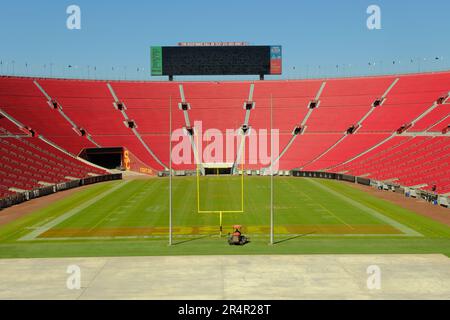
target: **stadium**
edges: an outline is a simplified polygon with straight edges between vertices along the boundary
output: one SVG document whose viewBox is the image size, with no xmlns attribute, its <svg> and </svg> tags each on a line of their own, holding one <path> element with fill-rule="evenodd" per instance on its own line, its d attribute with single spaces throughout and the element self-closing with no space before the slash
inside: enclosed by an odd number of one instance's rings
<svg viewBox="0 0 450 320">
<path fill-rule="evenodd" d="M 339 71 L 340 66 L 330 67 L 330 77 L 322 69 L 305 77 L 283 77 L 288 48 L 278 45 L 257 45 L 241 42 L 185 42 L 162 46 L 152 43 L 147 79 L 92 76 L 94 60 L 85 74 L 71 75 L 72 64 L 48 74 L 41 66 L 30 72 L 28 62 L 21 72 L 16 62 L 2 69 L 0 86 L 0 299 L 427 299 L 450 299 L 450 68 L 437 55 L 428 67 L 409 60 L 412 68 L 398 73 L 395 64 L 375 72 L 370 62 L 361 73 Z M 250 240 L 244 245 L 233 245 L 237 229 Z M 377 271 L 382 273 L 381 287 L 376 277 Z M 81 279 L 71 277 L 81 271 Z"/>
</svg>

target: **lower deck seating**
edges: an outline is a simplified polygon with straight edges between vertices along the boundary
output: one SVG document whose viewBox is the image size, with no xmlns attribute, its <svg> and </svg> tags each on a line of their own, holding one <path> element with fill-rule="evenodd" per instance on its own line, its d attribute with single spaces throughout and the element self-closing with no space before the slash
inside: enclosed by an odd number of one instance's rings
<svg viewBox="0 0 450 320">
<path fill-rule="evenodd" d="M 304 167 L 303 170 L 311 171 L 322 170 L 344 162 L 344 161 L 349 160 L 367 150 L 373 147 L 390 136 L 386 134 L 356 134 L 354 135 L 348 135 L 334 148 L 325 154 L 319 159 Z"/>
<path fill-rule="evenodd" d="M 419 137 L 396 137 L 368 153 L 366 155 L 347 164 L 334 168 L 333 171 L 341 172 L 345 172 L 352 175 L 362 176 L 379 180 L 389 180 L 405 186 L 421 186 L 423 189 L 430 190 L 435 186 L 438 193 L 445 194 L 450 192 L 450 164 L 450 137 L 444 137 L 423 136 Z"/>
<path fill-rule="evenodd" d="M 32 190 L 46 185 L 50 185 L 69 181 L 74 178 L 77 179 L 88 177 L 91 175 L 100 175 L 108 173 L 105 170 L 89 165 L 74 158 L 56 149 L 38 138 L 26 137 L 7 137 L 11 133 L 4 128 L 0 128 L 0 160 L 0 197 L 5 197 L 9 195 L 14 194 L 14 190 Z"/>
<path fill-rule="evenodd" d="M 284 170 L 288 170 L 304 166 L 315 159 L 332 146 L 342 138 L 342 134 L 307 134 L 303 135 L 297 136 L 294 142 L 280 160 L 280 169 Z"/>
</svg>

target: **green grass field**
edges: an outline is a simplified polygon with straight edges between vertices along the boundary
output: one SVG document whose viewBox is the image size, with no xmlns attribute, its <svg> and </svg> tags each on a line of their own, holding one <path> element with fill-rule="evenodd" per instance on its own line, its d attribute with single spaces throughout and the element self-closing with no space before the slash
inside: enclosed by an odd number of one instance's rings
<svg viewBox="0 0 450 320">
<path fill-rule="evenodd" d="M 155 179 L 111 182 L 92 186 L 0 228 L 0 258 L 98 256 L 240 254 L 363 253 L 443 253 L 450 257 L 450 227 L 439 223 L 358 190 L 347 184 L 335 181 L 304 179 L 287 177 L 274 179 L 275 246 L 269 245 L 270 205 L 270 179 L 266 177 L 246 177 L 244 184 L 244 201 L 242 209 L 241 181 L 239 177 L 202 177 L 198 189 L 196 178 L 174 178 L 173 183 L 173 218 L 174 246 L 168 247 L 169 203 L 169 179 Z M 225 237 L 219 238 L 219 213 L 203 211 L 223 211 L 224 234 L 232 231 L 232 225 L 239 224 L 244 226 L 243 232 L 251 237 L 252 242 L 244 247 L 231 247 L 227 245 Z M 244 212 L 229 213 L 225 211 L 240 211 Z"/>
</svg>

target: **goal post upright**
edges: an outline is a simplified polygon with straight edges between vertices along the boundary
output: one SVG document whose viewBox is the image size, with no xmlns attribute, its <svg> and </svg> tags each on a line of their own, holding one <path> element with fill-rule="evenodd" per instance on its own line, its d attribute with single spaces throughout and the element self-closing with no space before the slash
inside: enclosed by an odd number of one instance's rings
<svg viewBox="0 0 450 320">
<path fill-rule="evenodd" d="M 273 131 L 272 133 L 273 127 L 273 96 L 271 93 L 270 100 L 270 132 L 271 150 L 271 154 L 270 177 L 270 245 L 274 245 L 274 193 L 273 189 L 274 185 L 274 177 L 273 168 L 274 156 L 273 152 L 274 146 Z"/>
<path fill-rule="evenodd" d="M 200 209 L 200 164 L 199 151 L 199 146 L 198 135 L 196 131 L 197 130 L 194 130 L 194 134 L 196 139 L 196 150 L 197 156 L 195 161 L 197 162 L 196 170 L 197 182 L 196 180 L 197 186 L 197 210 L 199 214 L 201 210 Z"/>
<path fill-rule="evenodd" d="M 172 189 L 172 96 L 170 96 L 169 105 L 169 160 L 169 246 L 172 246 L 173 242 L 173 220 Z"/>
<path fill-rule="evenodd" d="M 243 213 L 244 211 L 244 171 L 242 168 L 241 183 L 241 209 Z"/>
</svg>

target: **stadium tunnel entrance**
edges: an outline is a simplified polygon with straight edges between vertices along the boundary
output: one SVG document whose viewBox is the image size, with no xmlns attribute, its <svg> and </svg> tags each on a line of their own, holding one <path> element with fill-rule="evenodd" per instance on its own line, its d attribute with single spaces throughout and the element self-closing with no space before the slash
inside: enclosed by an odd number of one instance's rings
<svg viewBox="0 0 450 320">
<path fill-rule="evenodd" d="M 85 149 L 81 152 L 80 157 L 88 161 L 104 168 L 111 169 L 116 169 L 123 170 L 125 169 L 124 156 L 125 151 L 123 147 L 112 147 L 108 148 L 91 148 Z"/>
<path fill-rule="evenodd" d="M 203 164 L 206 176 L 211 175 L 230 175 L 232 174 L 233 164 L 221 163 L 214 163 L 216 164 L 206 163 L 208 164 Z"/>
</svg>

